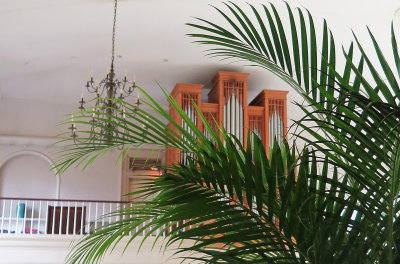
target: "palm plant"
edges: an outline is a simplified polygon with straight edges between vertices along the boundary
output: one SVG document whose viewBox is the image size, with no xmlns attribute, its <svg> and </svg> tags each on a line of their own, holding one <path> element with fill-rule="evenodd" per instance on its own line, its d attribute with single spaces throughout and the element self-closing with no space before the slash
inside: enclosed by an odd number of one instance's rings
<svg viewBox="0 0 400 264">
<path fill-rule="evenodd" d="M 328 183 L 330 192 L 335 193 L 347 186 L 347 179 L 333 181 L 328 177 L 328 163 L 324 161 L 324 169 L 322 173 L 317 172 L 317 155 L 306 152 L 298 161 L 294 148 L 290 149 L 286 142 L 281 146 L 276 142 L 271 150 L 268 158 L 261 141 L 256 137 L 252 147 L 248 136 L 248 148 L 244 149 L 237 138 L 228 134 L 223 130 L 219 131 L 223 139 L 207 123 L 200 111 L 198 113 L 205 125 L 211 139 L 206 138 L 203 134 L 172 98 L 167 98 L 191 129 L 194 136 L 173 121 L 169 115 L 143 91 L 150 102 L 149 106 L 173 124 L 179 134 L 156 118 L 148 115 L 145 111 L 120 100 L 132 120 L 118 123 L 124 131 L 129 131 L 133 134 L 109 142 L 98 137 L 98 143 L 83 143 L 79 145 L 67 145 L 62 162 L 58 163 L 58 167 L 62 172 L 75 163 L 89 165 L 96 157 L 122 144 L 126 145 L 121 156 L 131 147 L 141 143 L 149 143 L 174 147 L 196 154 L 187 164 L 175 164 L 156 180 L 149 180 L 143 185 L 143 189 L 137 193 L 145 197 L 157 194 L 154 199 L 134 204 L 104 217 L 119 216 L 123 219 L 100 228 L 80 241 L 68 258 L 71 263 L 90 263 L 99 261 L 106 251 L 133 230 L 137 230 L 132 239 L 138 236 L 144 230 L 150 230 L 144 240 L 154 231 L 161 228 L 157 239 L 163 238 L 161 234 L 185 220 L 184 224 L 170 233 L 166 245 L 183 239 L 197 241 L 193 246 L 179 249 L 203 254 L 185 257 L 212 263 L 261 263 L 274 261 L 285 263 L 310 262 L 309 249 L 318 246 L 316 237 L 327 241 L 328 237 L 322 238 L 327 227 L 332 228 L 332 218 L 340 216 L 344 195 L 337 198 L 323 194 Z M 82 116 L 76 116 L 80 124 L 91 124 Z M 310 214 L 316 207 L 324 213 L 318 216 Z M 113 117 L 102 121 L 114 123 L 118 116 Z M 144 134 L 143 124 L 149 126 Z M 187 140 L 180 140 L 183 134 Z M 331 214 L 331 218 L 327 218 L 325 214 Z M 337 179 L 337 171 L 333 175 Z"/>
<path fill-rule="evenodd" d="M 398 145 L 399 131 L 398 127 L 400 60 L 397 44 L 392 25 L 392 35 L 393 61 L 397 70 L 396 76 L 380 48 L 372 33 L 368 30 L 379 64 L 375 66 L 354 34 L 355 47 L 352 43 L 347 51 L 342 47 L 342 55 L 346 63 L 342 75 L 336 69 L 336 53 L 334 39 L 324 20 L 322 36 L 322 50 L 318 49 L 315 28 L 311 14 L 306 10 L 296 9 L 297 23 L 292 9 L 286 4 L 288 22 L 284 26 L 280 15 L 273 4 L 262 6 L 261 12 L 251 5 L 247 7 L 257 23 L 252 23 L 246 12 L 235 4 L 225 4 L 230 15 L 216 8 L 227 21 L 231 28 L 222 28 L 208 21 L 200 19 L 200 24 L 188 24 L 194 27 L 201 29 L 201 33 L 189 35 L 198 39 L 198 43 L 214 46 L 209 50 L 209 55 L 226 58 L 239 58 L 273 72 L 302 95 L 310 107 L 300 106 L 307 116 L 298 125 L 312 137 L 299 136 L 312 148 L 327 157 L 329 163 L 340 171 L 340 176 L 347 178 L 351 189 L 345 191 L 346 203 L 345 208 L 354 208 L 352 217 L 347 216 L 339 220 L 352 226 L 345 231 L 344 245 L 351 236 L 350 250 L 353 256 L 360 255 L 355 262 L 362 263 L 378 262 L 393 263 L 399 256 L 398 246 L 399 235 L 396 229 L 399 219 L 399 196 Z M 331 260 L 341 255 L 339 251 L 333 250 Z M 360 53 L 358 63 L 354 62 L 354 51 Z M 283 29 L 290 28 L 289 34 Z M 318 134 L 314 128 L 320 129 Z M 351 263 L 347 258 L 341 258 Z M 363 70 L 366 63 L 367 70 Z M 382 73 L 386 79 L 381 78 Z"/>
<path fill-rule="evenodd" d="M 227 3 L 227 12 L 215 8 L 228 22 L 229 28 L 224 28 L 204 19 L 188 24 L 202 32 L 190 34 L 199 44 L 210 45 L 209 55 L 225 58 L 239 58 L 273 72 L 303 96 L 308 105 L 299 105 L 306 116 L 297 122 L 300 132 L 295 135 L 308 143 L 297 159 L 294 146 L 274 144 L 268 157 L 259 139 L 245 150 L 238 144 L 238 140 L 221 129 L 217 132 L 213 131 L 198 110 L 198 114 L 211 136 L 209 141 L 172 98 L 168 97 L 169 102 L 193 131 L 193 135 L 183 129 L 171 119 L 166 111 L 146 94 L 149 106 L 165 119 L 160 120 L 123 101 L 129 121 L 123 121 L 118 115 L 103 121 L 116 123 L 131 134 L 91 144 L 69 145 L 57 167 L 63 171 L 74 163 L 88 165 L 102 153 L 122 144 L 121 159 L 134 144 L 147 143 L 179 148 L 197 155 L 186 164 L 174 164 L 159 179 L 147 181 L 140 193 L 143 197 L 156 194 L 154 199 L 136 204 L 113 213 L 121 216 L 136 215 L 109 225 L 83 238 L 75 247 L 69 258 L 70 262 L 97 262 L 111 246 L 136 227 L 165 230 L 185 219 L 184 227 L 195 227 L 182 232 L 176 229 L 168 236 L 167 245 L 182 239 L 196 241 L 192 247 L 180 247 L 179 251 L 199 252 L 191 258 L 208 263 L 396 263 L 400 261 L 398 248 L 400 244 L 399 221 L 399 174 L 400 170 L 399 133 L 399 94 L 400 60 L 395 36 L 392 29 L 393 60 L 397 70 L 396 76 L 370 31 L 371 39 L 380 65 L 374 65 L 355 35 L 355 44 L 341 51 L 346 64 L 343 73 L 339 73 L 335 65 L 337 55 L 334 39 L 325 21 L 322 34 L 322 49 L 318 49 L 316 32 L 311 14 L 306 10 L 299 9 L 295 12 L 286 4 L 288 18 L 286 24 L 274 5 L 262 5 L 260 10 L 250 4 L 246 10 L 233 3 Z M 175 129 L 168 127 L 165 122 L 170 122 Z M 87 123 L 82 115 L 79 122 Z M 147 125 L 147 134 L 141 125 Z M 355 63 L 357 51 L 359 59 Z M 303 131 L 311 135 L 305 137 Z M 181 135 L 187 139 L 182 142 Z"/>
</svg>

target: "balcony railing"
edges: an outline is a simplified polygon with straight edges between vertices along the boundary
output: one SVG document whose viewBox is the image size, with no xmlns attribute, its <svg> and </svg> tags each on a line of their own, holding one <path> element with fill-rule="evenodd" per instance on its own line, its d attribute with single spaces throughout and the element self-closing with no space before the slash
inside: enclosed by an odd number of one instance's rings
<svg viewBox="0 0 400 264">
<path fill-rule="evenodd" d="M 130 202 L 112 201 L 71 200 L 49 199 L 15 198 L 10 198 L 0 197 L 0 234 L 20 234 L 35 235 L 39 234 L 54 235 L 82 235 L 90 233 L 95 229 L 100 228 L 105 225 L 120 220 L 120 217 L 101 217 L 113 211 L 124 208 L 130 205 Z M 163 229 L 160 228 L 151 235 L 159 235 Z M 140 235 L 146 235 L 150 230 L 143 230 Z M 140 228 L 139 226 L 131 232 L 139 232 Z M 160 235 L 170 232 L 177 227 L 174 227 Z"/>
</svg>

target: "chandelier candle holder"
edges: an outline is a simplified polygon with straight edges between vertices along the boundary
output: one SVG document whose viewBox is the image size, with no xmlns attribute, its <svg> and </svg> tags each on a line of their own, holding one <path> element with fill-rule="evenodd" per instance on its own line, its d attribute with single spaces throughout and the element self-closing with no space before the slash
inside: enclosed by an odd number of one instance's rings
<svg viewBox="0 0 400 264">
<path fill-rule="evenodd" d="M 126 73 L 122 80 L 116 78 L 114 67 L 115 41 L 116 22 L 117 6 L 118 0 L 114 0 L 114 14 L 112 36 L 111 66 L 109 71 L 104 79 L 97 83 L 93 80 L 93 74 L 86 83 L 85 88 L 90 94 L 95 94 L 95 98 L 87 103 L 94 102 L 91 106 L 86 106 L 87 102 L 84 99 L 84 92 L 82 91 L 81 97 L 78 108 L 80 112 L 81 117 L 90 117 L 91 121 L 82 123 L 90 124 L 90 130 L 88 137 L 78 138 L 77 127 L 74 121 L 74 116 L 71 114 L 71 125 L 69 129 L 73 138 L 75 143 L 85 142 L 89 141 L 93 142 L 97 142 L 101 141 L 106 142 L 111 140 L 116 137 L 121 138 L 118 134 L 122 132 L 122 137 L 128 135 L 128 131 L 124 129 L 120 132 L 121 127 L 125 127 L 121 122 L 126 119 L 127 115 L 123 100 L 132 95 L 136 92 L 137 97 L 134 104 L 138 109 L 141 104 L 139 93 L 136 88 L 135 77 L 133 81 L 128 81 Z M 120 116 L 122 120 L 115 119 L 114 116 Z"/>
</svg>

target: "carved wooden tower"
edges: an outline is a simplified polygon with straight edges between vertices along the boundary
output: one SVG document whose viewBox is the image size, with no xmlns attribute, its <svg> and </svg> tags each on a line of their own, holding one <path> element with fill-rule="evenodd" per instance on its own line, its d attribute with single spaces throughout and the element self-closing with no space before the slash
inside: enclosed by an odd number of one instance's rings
<svg viewBox="0 0 400 264">
<path fill-rule="evenodd" d="M 287 110 L 286 99 L 287 91 L 268 90 L 264 90 L 260 93 L 247 105 L 248 98 L 247 97 L 248 73 L 228 72 L 219 71 L 212 80 L 213 87 L 208 95 L 208 102 L 201 102 L 201 92 L 204 85 L 198 84 L 190 84 L 178 83 L 170 94 L 178 103 L 200 130 L 203 130 L 206 136 L 206 132 L 192 104 L 192 99 L 197 104 L 208 122 L 213 125 L 213 117 L 220 127 L 224 127 L 227 132 L 236 136 L 246 148 L 247 138 L 247 132 L 249 131 L 260 137 L 267 151 L 274 138 L 280 139 L 286 137 L 287 127 Z M 184 153 L 177 149 L 167 148 L 167 164 L 171 164 L 177 162 L 185 162 L 188 154 Z M 190 130 L 181 119 L 174 109 L 170 105 L 170 114 L 173 119 L 190 133 Z"/>
</svg>

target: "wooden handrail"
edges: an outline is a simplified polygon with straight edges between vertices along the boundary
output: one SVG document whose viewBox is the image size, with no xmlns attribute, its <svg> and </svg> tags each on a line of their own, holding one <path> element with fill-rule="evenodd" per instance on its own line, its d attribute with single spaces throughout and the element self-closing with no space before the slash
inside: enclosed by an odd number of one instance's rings
<svg viewBox="0 0 400 264">
<path fill-rule="evenodd" d="M 123 203 L 125 204 L 130 203 L 132 202 L 126 201 L 116 201 L 98 200 L 85 200 L 67 199 L 58 199 L 40 198 L 29 198 L 11 197 L 0 197 L 0 200 L 11 200 L 30 201 L 47 201 L 66 202 L 76 202 L 99 203 Z"/>
</svg>

